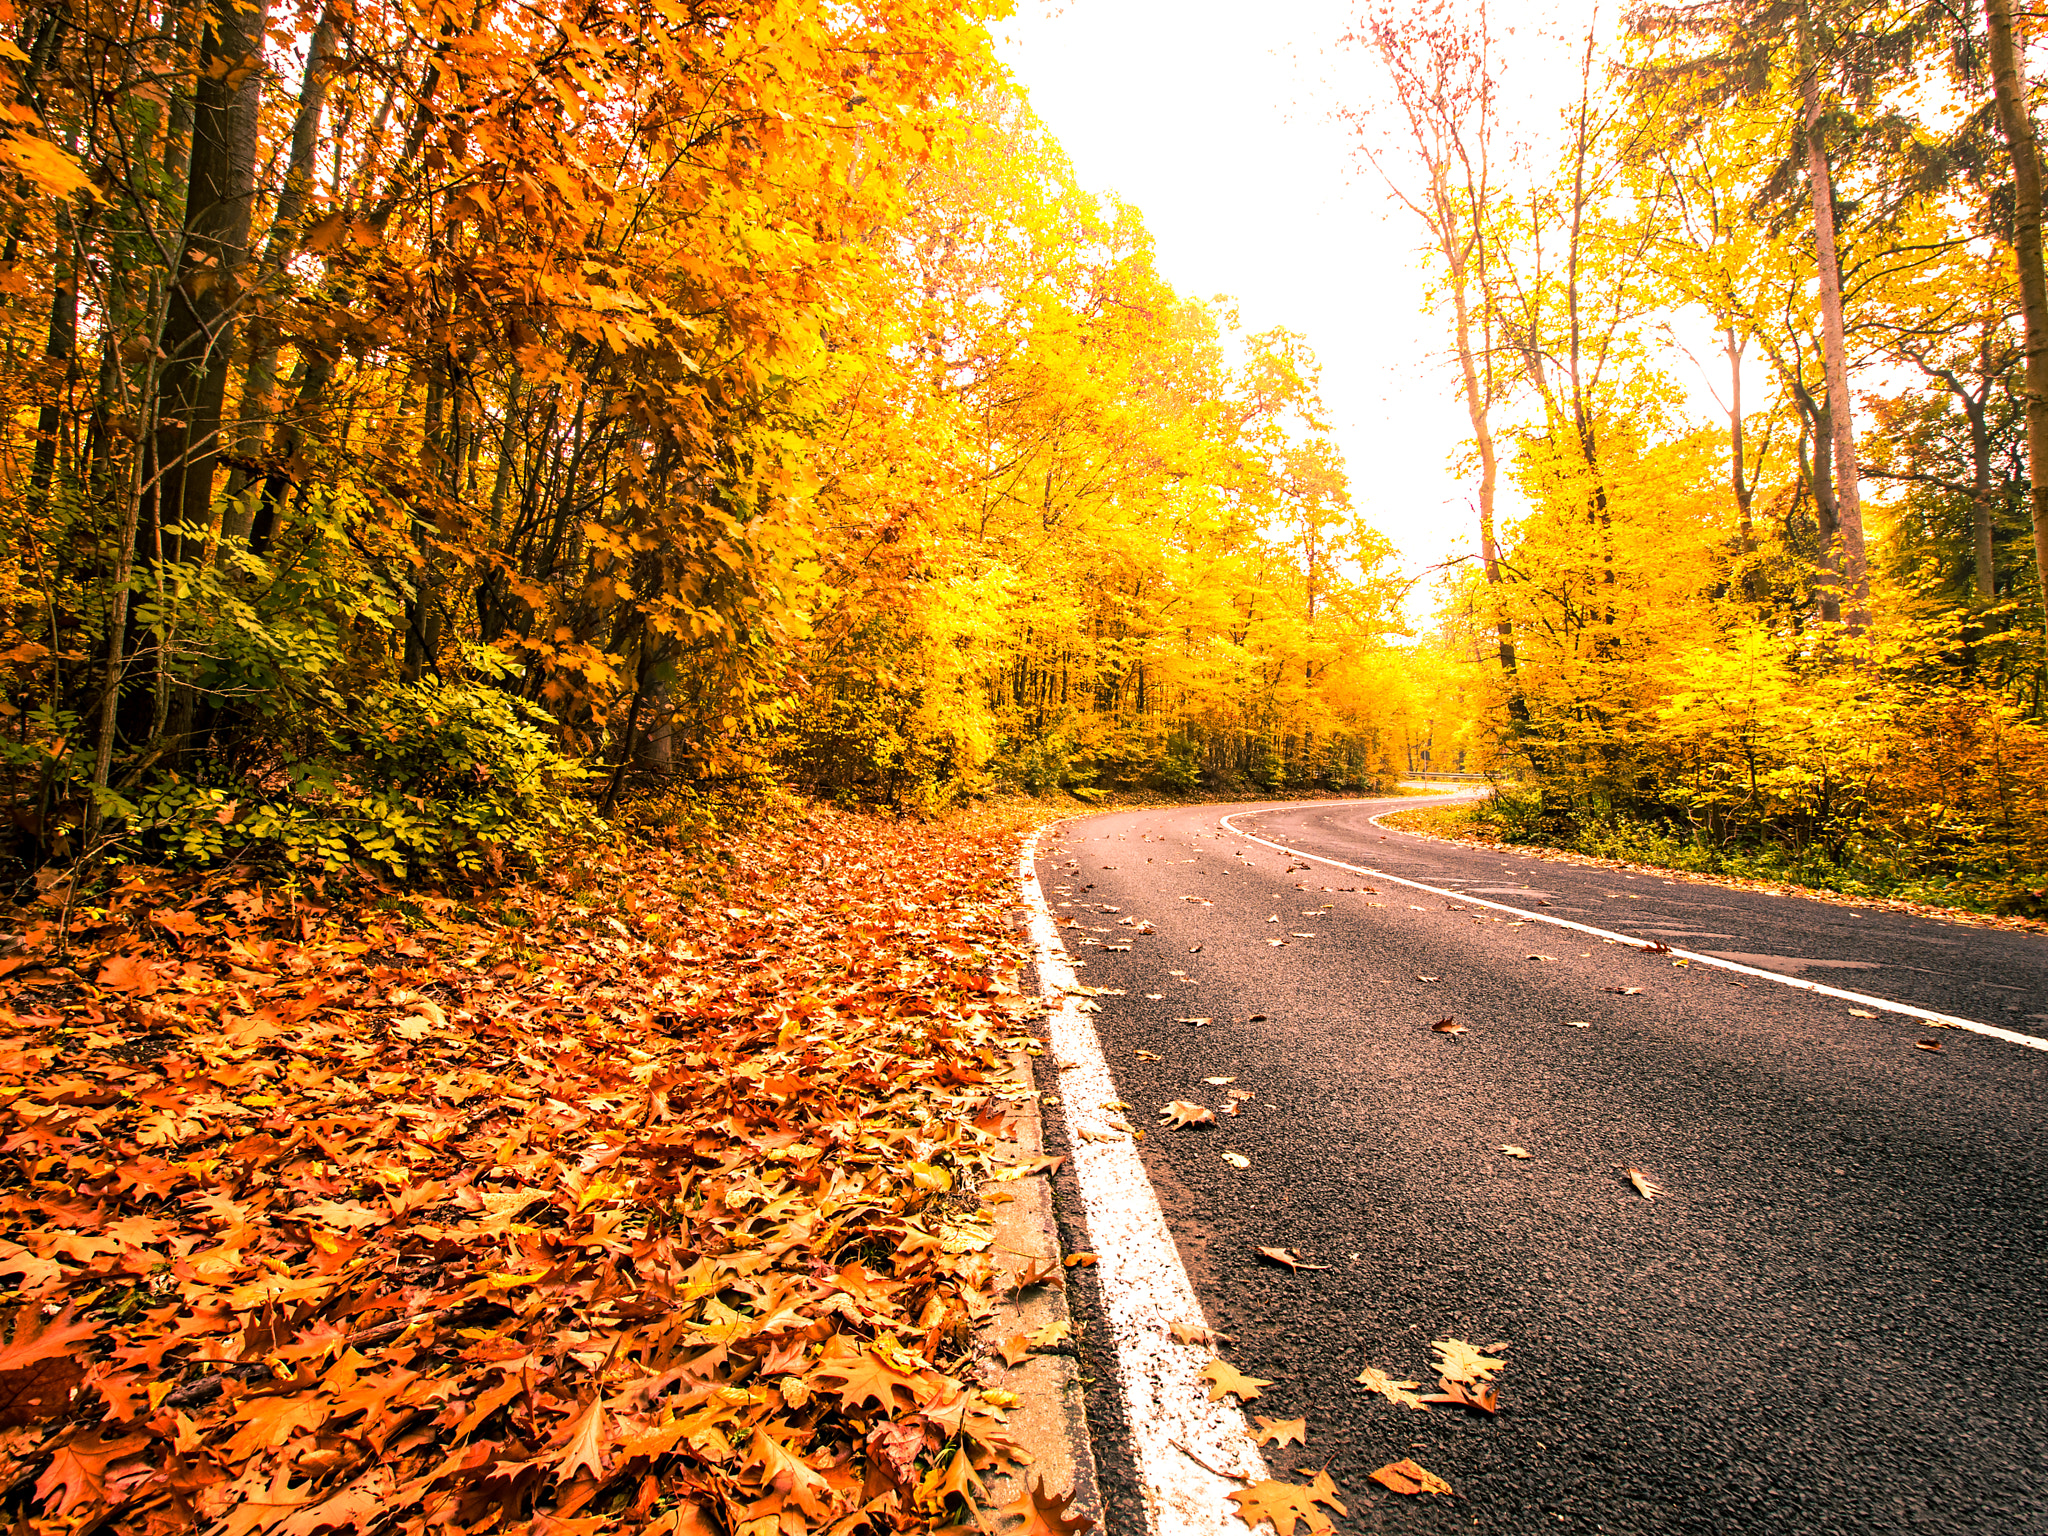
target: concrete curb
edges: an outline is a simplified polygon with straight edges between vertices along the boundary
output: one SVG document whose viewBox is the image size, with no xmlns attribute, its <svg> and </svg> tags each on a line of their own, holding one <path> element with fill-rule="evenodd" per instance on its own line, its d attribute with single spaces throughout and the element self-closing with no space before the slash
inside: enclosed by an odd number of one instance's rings
<svg viewBox="0 0 2048 1536">
<path fill-rule="evenodd" d="M 1005 1299 L 982 1326 L 990 1351 L 981 1364 L 982 1384 L 1013 1393 L 1019 1401 L 1008 1413 L 1010 1431 L 1032 1459 L 1021 1472 L 992 1475 L 987 1483 L 991 1503 L 998 1508 L 1021 1497 L 1027 1479 L 1041 1484 L 1050 1496 L 1074 1498 L 1067 1513 L 1087 1516 L 1101 1527 L 1103 1510 L 1084 1407 L 1079 1355 L 1071 1336 L 1072 1318 L 1064 1286 L 1040 1285 Z M 1053 1210 L 1051 1178 L 1032 1174 L 1003 1185 L 1014 1197 L 994 1206 L 994 1254 L 1007 1269 L 1022 1271 L 1038 1265 L 1060 1269 L 1062 1258 Z M 1043 1127 L 1030 1056 L 1022 1051 L 1012 1056 L 1012 1072 L 1028 1093 L 1016 1115 L 1011 1152 L 1014 1163 L 1027 1164 L 1044 1155 Z M 1010 1367 L 993 1348 L 1019 1334 L 1030 1335 L 1057 1325 L 1064 1325 L 1067 1340 Z"/>
</svg>

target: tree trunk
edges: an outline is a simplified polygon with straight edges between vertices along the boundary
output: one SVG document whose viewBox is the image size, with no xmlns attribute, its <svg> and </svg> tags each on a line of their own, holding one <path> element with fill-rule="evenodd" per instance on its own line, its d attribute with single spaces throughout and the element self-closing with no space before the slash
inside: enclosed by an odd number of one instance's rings
<svg viewBox="0 0 2048 1536">
<path fill-rule="evenodd" d="M 267 0 L 246 12 L 229 0 L 219 0 L 219 9 L 205 18 L 196 75 L 192 137 L 179 264 L 171 283 L 159 346 L 163 357 L 156 400 L 153 474 L 144 487 L 140 534 L 144 559 L 157 567 L 183 558 L 181 526 L 210 524 L 213 480 L 220 452 L 225 394 L 254 202 L 254 173 Z M 174 762 L 189 731 L 194 701 L 189 689 L 177 685 L 170 655 L 171 625 L 158 617 L 157 684 L 148 721 L 132 710 L 124 728 L 132 741 L 148 736 L 163 757 Z"/>
<path fill-rule="evenodd" d="M 1738 513 L 1739 553 L 1745 561 L 1754 550 L 1753 510 L 1753 487 L 1747 478 L 1745 456 L 1745 436 L 1740 373 L 1743 348 L 1733 326 L 1725 331 L 1727 356 L 1731 374 L 1731 402 L 1729 408 L 1731 456 L 1730 465 L 1732 489 Z"/>
<path fill-rule="evenodd" d="M 326 99 L 337 32 L 331 5 L 324 9 L 311 37 L 291 139 L 288 165 L 255 283 L 257 307 L 249 319 L 249 355 L 239 413 L 239 452 L 252 457 L 259 451 L 264 422 L 276 413 L 278 387 L 277 366 L 282 344 L 282 329 L 266 308 L 303 233 L 309 191 L 313 184 L 320 123 Z M 228 514 L 225 531 L 234 536 L 250 537 L 257 507 L 238 503 Z M 238 468 L 231 484 L 231 494 L 239 498 L 250 476 Z"/>
<path fill-rule="evenodd" d="M 181 258 L 171 293 L 161 345 L 163 356 L 156 435 L 159 480 L 147 491 L 143 535 L 148 554 L 172 560 L 180 556 L 176 526 L 209 520 L 241 273 L 247 260 L 254 196 L 254 166 L 260 98 L 260 47 L 266 7 L 245 13 L 228 0 L 220 0 L 219 10 L 206 21 L 199 59 Z"/>
<path fill-rule="evenodd" d="M 1809 19 L 1802 13 L 1799 39 L 1801 88 L 1804 103 L 1806 146 L 1822 316 L 1823 361 L 1832 437 L 1837 534 L 1828 556 L 1837 560 L 1848 600 L 1847 626 L 1854 635 L 1868 627 L 1870 591 L 1860 499 L 1860 472 L 1847 370 L 1845 324 L 1830 168 Z"/>
<path fill-rule="evenodd" d="M 2038 146 L 2022 76 L 2010 0 L 1985 0 L 1995 102 L 2013 166 L 2015 197 L 2014 249 L 2020 284 L 2025 337 L 2024 387 L 2031 516 L 2037 578 L 2043 601 L 2044 645 L 2048 645 L 2048 275 L 2044 275 L 2042 237 L 2042 177 Z"/>
</svg>

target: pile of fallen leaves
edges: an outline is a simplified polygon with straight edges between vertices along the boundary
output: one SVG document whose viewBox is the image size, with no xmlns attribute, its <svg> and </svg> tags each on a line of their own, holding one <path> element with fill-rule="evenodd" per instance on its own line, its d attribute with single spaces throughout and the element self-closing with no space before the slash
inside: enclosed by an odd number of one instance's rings
<svg viewBox="0 0 2048 1536">
<path fill-rule="evenodd" d="M 55 961 L 56 910 L 45 907 L 0 982 L 0 1483 L 14 1531 L 427 1532 L 875 1533 L 925 1530 L 972 1518 L 981 1473 L 1012 1458 L 1002 1396 L 972 1385 L 973 1324 L 1020 1282 L 992 1254 L 981 1184 L 1028 1171 L 1006 1164 L 1002 1041 L 1024 1015 L 1004 911 L 1016 839 L 1004 827 L 920 829 L 816 811 L 699 856 L 650 846 L 593 855 L 475 908 L 455 898 L 127 870 L 98 906 L 73 911 L 67 965 Z"/>
</svg>

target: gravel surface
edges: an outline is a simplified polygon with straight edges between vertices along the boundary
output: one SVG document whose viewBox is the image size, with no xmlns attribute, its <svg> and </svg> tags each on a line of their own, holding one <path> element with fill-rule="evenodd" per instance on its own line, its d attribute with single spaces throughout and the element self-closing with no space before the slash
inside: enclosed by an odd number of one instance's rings
<svg viewBox="0 0 2048 1536">
<path fill-rule="evenodd" d="M 1218 816 L 1310 852 L 2034 1034 L 2048 1021 L 2048 939 L 1558 864 L 1381 832 L 1367 818 L 1414 800 L 1250 811 L 1227 806 L 1121 813 L 1066 824 L 1045 838 L 1038 873 L 1086 984 L 1104 989 L 1096 1024 L 1177 1245 L 1233 1365 L 1272 1384 L 1250 1413 L 1307 1420 L 1308 1446 L 1268 1451 L 1276 1469 L 1331 1469 L 1351 1506 L 1341 1531 L 1855 1532 L 2048 1530 L 2048 1194 L 2042 1136 L 2048 1053 L 1894 1017 L 1858 1018 L 1841 1002 L 1715 971 L 1290 859 L 1218 830 Z M 1430 1342 L 1507 1343 L 1498 1416 L 1400 1407 L 1354 1384 L 1364 1364 L 1432 1388 Z M 1451 1482 L 1457 1499 L 1405 1498 L 1380 1490 L 1366 1474 L 1406 1456 Z M 1137 1507 L 1114 1419 L 1095 1426 L 1111 1519 Z M 1216 1128 L 1167 1129 L 1157 1110 L 1183 1097 L 1218 1109 Z M 1328 1269 L 1288 1272 L 1254 1252 L 1281 1245 Z M 1073 1200 L 1061 1200 L 1069 1247 L 1087 1244 Z M 1665 1190 L 1647 1201 L 1627 1181 L 1632 1166 Z M 1230 1089 L 1250 1092 L 1239 1116 L 1221 1116 Z"/>
</svg>

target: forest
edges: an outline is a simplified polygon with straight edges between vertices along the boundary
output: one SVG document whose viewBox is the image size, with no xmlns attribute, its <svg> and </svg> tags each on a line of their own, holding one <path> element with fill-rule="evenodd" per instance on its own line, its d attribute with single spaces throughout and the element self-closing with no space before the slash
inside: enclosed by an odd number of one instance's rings
<svg viewBox="0 0 2048 1536">
<path fill-rule="evenodd" d="M 918 815 L 989 796 L 1379 789 L 1425 763 L 1493 775 L 1499 833 L 2026 905 L 2047 864 L 2042 556 L 2048 524 L 2048 326 L 2026 21 L 2001 0 L 1976 9 L 1764 0 L 1637 8 L 1612 43 L 1585 40 L 1574 101 L 1541 135 L 1501 123 L 1503 52 L 1474 4 L 1368 8 L 1344 40 L 1360 156 L 1432 265 L 1443 325 L 1442 386 L 1470 417 L 1468 452 L 1444 469 L 1477 506 L 1477 558 L 1438 570 L 1428 624 L 1334 441 L 1309 336 L 1246 330 L 1226 303 L 1179 295 L 1160 275 L 1139 209 L 1087 191 L 992 52 L 995 5 L 743 3 L 449 8 L 387 0 L 8 5 L 4 423 L 4 773 L 19 864 L 250 861 L 408 877 L 495 874 L 614 813 L 622 795 L 763 783 Z"/>
</svg>

